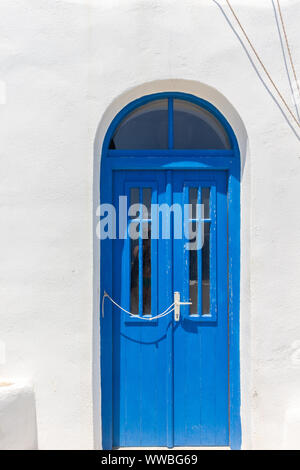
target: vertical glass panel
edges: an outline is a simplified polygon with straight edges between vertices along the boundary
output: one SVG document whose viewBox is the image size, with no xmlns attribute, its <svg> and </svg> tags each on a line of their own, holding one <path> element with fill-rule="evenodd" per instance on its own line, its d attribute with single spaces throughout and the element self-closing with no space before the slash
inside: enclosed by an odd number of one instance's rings
<svg viewBox="0 0 300 470">
<path fill-rule="evenodd" d="M 190 307 L 190 314 L 198 314 L 198 271 L 197 248 L 197 243 L 191 239 L 192 234 L 190 229 L 190 245 L 189 256 L 189 291 L 190 301 L 193 303 Z M 198 223 L 192 222 L 190 225 L 194 235 L 196 232 Z"/>
<path fill-rule="evenodd" d="M 143 314 L 151 314 L 151 223 L 145 223 L 143 224 L 149 233 L 145 234 L 143 233 Z M 142 231 L 144 232 L 144 226 Z"/>
<path fill-rule="evenodd" d="M 195 219 L 197 218 L 197 204 L 198 188 L 190 187 L 189 190 L 189 195 L 190 213 L 190 218 Z"/>
<path fill-rule="evenodd" d="M 131 247 L 131 277 L 130 300 L 130 311 L 134 314 L 139 314 L 139 239 L 130 239 Z M 134 224 L 136 222 L 131 222 Z"/>
<path fill-rule="evenodd" d="M 117 128 L 110 142 L 109 148 L 112 150 L 127 150 L 150 149 L 168 149 L 168 99 L 163 99 L 161 100 L 155 100 L 136 109 L 127 115 Z"/>
<path fill-rule="evenodd" d="M 139 188 L 130 188 L 130 204 L 131 206 L 135 204 L 139 204 Z M 136 217 L 132 215 L 131 218 L 132 218 Z M 136 215 L 139 216 L 139 214 Z"/>
<path fill-rule="evenodd" d="M 212 149 L 216 150 L 225 149 L 230 149 L 231 147 L 227 133 L 222 125 L 213 114 L 197 105 L 187 101 L 179 99 L 174 99 L 174 112 L 173 116 L 174 122 L 174 149 Z"/>
<path fill-rule="evenodd" d="M 210 312 L 210 222 L 206 222 L 204 225 L 204 243 L 202 249 L 202 315 L 208 315 Z"/>
<path fill-rule="evenodd" d="M 202 203 L 204 207 L 204 217 L 205 219 L 210 218 L 210 189 L 209 187 L 205 188 L 203 186 L 202 191 Z"/>
<path fill-rule="evenodd" d="M 150 188 L 143 188 L 143 208 L 144 212 L 143 215 L 143 219 L 151 219 L 151 203 L 152 189 Z M 146 207 L 146 211 L 145 209 Z"/>
<path fill-rule="evenodd" d="M 139 203 L 139 188 L 136 188 L 134 187 L 130 189 L 130 194 L 131 198 L 130 202 L 131 204 L 135 204 Z"/>
</svg>

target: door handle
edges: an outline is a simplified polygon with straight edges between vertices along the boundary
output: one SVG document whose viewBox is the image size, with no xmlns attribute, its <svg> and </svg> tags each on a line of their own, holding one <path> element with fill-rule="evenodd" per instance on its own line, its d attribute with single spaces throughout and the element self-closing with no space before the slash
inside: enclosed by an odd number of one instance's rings
<svg viewBox="0 0 300 470">
<path fill-rule="evenodd" d="M 181 302 L 180 299 L 180 292 L 174 292 L 174 318 L 176 322 L 178 322 L 180 318 L 180 306 L 183 305 L 190 305 L 193 303 L 191 302 Z"/>
</svg>

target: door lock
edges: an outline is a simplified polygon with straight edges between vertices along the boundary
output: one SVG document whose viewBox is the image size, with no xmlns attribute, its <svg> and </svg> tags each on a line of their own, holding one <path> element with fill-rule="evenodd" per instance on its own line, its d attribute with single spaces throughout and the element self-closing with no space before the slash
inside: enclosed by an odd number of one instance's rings
<svg viewBox="0 0 300 470">
<path fill-rule="evenodd" d="M 180 306 L 183 305 L 190 305 L 193 303 L 191 302 L 181 302 L 180 299 L 180 292 L 174 292 L 174 318 L 176 322 L 178 322 L 180 318 Z"/>
</svg>

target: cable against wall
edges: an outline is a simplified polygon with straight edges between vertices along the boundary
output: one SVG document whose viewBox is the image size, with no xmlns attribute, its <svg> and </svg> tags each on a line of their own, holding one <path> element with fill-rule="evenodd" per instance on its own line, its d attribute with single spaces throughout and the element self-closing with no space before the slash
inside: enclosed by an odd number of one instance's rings
<svg viewBox="0 0 300 470">
<path fill-rule="evenodd" d="M 275 83 L 270 74 L 266 68 L 254 46 L 248 36 L 238 17 L 230 3 L 229 0 L 226 0 L 227 4 L 236 20 L 245 37 L 256 57 L 267 76 L 277 93 L 290 115 L 295 122 L 298 127 L 300 128 L 300 124 L 296 116 L 293 112 Z"/>
</svg>

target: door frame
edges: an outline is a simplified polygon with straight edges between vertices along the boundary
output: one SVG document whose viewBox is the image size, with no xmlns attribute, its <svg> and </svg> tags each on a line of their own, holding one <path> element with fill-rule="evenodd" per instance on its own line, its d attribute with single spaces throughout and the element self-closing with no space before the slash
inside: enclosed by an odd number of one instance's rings
<svg viewBox="0 0 300 470">
<path fill-rule="evenodd" d="M 231 449 L 241 449 L 240 385 L 240 218 L 240 178 L 241 172 L 239 147 L 234 131 L 226 119 L 217 108 L 207 101 L 190 94 L 177 92 L 163 92 L 144 96 L 133 101 L 127 105 L 115 116 L 106 133 L 103 144 L 102 151 L 100 181 L 100 203 L 113 203 L 112 178 L 113 170 L 227 170 L 228 179 L 228 300 L 229 383 L 229 440 Z M 231 150 L 110 150 L 109 144 L 115 130 L 124 117 L 136 108 L 151 101 L 168 97 L 171 103 L 172 98 L 179 98 L 196 104 L 209 111 L 217 118 L 227 131 L 232 146 Z M 100 352 L 101 370 L 101 401 L 102 445 L 103 449 L 112 449 L 113 424 L 112 378 L 112 305 L 107 302 L 105 306 L 105 317 L 100 316 L 100 326 L 101 348 Z M 100 305 L 105 291 L 112 292 L 112 264 L 111 260 L 112 246 L 112 239 L 100 240 Z M 168 112 L 172 111 L 171 105 Z"/>
</svg>

